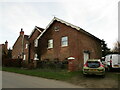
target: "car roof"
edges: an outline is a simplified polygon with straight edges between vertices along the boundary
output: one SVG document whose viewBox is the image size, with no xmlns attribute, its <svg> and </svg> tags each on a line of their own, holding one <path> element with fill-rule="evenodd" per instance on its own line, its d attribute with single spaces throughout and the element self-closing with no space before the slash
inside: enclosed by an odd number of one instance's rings
<svg viewBox="0 0 120 90">
<path fill-rule="evenodd" d="M 89 59 L 86 61 L 100 61 L 100 59 Z"/>
</svg>

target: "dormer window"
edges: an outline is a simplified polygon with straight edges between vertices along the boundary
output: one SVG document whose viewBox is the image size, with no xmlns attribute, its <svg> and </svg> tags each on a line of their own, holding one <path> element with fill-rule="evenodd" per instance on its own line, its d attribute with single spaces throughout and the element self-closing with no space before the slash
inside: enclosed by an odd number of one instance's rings
<svg viewBox="0 0 120 90">
<path fill-rule="evenodd" d="M 34 42 L 34 47 L 38 47 L 38 39 L 35 39 Z"/>
<path fill-rule="evenodd" d="M 60 27 L 59 26 L 55 26 L 54 29 L 54 31 L 59 31 Z"/>
</svg>

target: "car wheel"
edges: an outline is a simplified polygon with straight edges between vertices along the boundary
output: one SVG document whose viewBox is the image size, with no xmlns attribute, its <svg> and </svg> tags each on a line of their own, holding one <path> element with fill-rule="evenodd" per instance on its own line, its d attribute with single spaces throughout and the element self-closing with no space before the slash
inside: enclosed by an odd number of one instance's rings
<svg viewBox="0 0 120 90">
<path fill-rule="evenodd" d="M 88 75 L 84 74 L 82 75 L 85 77 Z"/>
<path fill-rule="evenodd" d="M 105 75 L 102 75 L 102 78 L 105 78 Z"/>
<path fill-rule="evenodd" d="M 111 71 L 111 67 L 109 66 L 108 65 L 107 71 Z"/>
</svg>

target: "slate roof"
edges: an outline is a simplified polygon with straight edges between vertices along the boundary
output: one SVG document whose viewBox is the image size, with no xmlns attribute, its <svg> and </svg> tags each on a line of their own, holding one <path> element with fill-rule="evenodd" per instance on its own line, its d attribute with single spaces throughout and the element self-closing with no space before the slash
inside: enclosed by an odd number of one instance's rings
<svg viewBox="0 0 120 90">
<path fill-rule="evenodd" d="M 35 30 L 39 30 L 37 31 L 42 32 L 44 29 L 37 26 L 35 26 L 35 27 L 32 31 L 29 37 L 30 38 L 33 34 L 35 31 Z"/>
</svg>

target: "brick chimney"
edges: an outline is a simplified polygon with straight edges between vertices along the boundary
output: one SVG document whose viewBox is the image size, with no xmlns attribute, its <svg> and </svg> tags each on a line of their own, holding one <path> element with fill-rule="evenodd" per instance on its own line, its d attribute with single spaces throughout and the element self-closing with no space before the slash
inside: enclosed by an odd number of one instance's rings
<svg viewBox="0 0 120 90">
<path fill-rule="evenodd" d="M 6 39 L 5 46 L 5 52 L 7 55 L 8 51 L 8 41 Z"/>
<path fill-rule="evenodd" d="M 24 33 L 24 32 L 22 28 L 21 27 L 20 36 L 25 34 Z"/>
<path fill-rule="evenodd" d="M 21 39 L 22 51 L 22 56 L 21 56 L 23 59 L 24 49 L 24 33 L 23 28 L 21 28 L 20 35 L 20 36 L 22 40 Z"/>
</svg>

